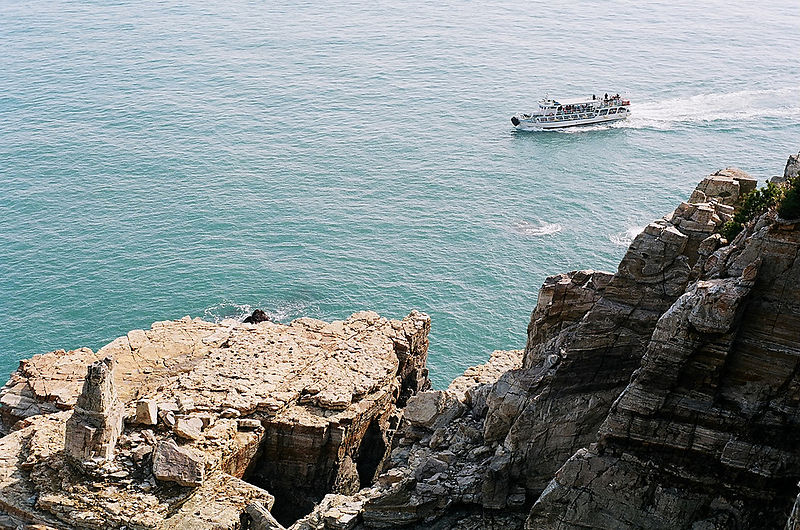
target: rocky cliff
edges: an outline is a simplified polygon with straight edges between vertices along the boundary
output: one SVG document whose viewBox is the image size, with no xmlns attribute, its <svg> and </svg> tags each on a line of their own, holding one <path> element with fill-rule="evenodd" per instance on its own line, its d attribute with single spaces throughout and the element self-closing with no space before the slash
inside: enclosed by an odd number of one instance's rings
<svg viewBox="0 0 800 530">
<path fill-rule="evenodd" d="M 631 244 L 616 273 L 577 271 L 548 278 L 542 286 L 528 331 L 528 341 L 519 367 L 505 372 L 484 368 L 499 379 L 464 389 L 421 393 L 410 400 L 391 461 L 392 469 L 355 500 L 328 498 L 328 521 L 335 521 L 336 503 L 357 507 L 364 528 L 422 527 L 445 528 L 780 528 L 797 524 L 797 507 L 790 517 L 797 494 L 800 385 L 797 366 L 800 355 L 799 229 L 793 221 L 777 219 L 774 210 L 751 222 L 730 245 L 718 233 L 757 182 L 739 170 L 727 169 L 708 176 L 674 212 L 650 224 Z"/>
<path fill-rule="evenodd" d="M 773 209 L 750 221 L 732 242 L 719 234 L 757 183 L 745 173 L 730 167 L 707 177 L 674 212 L 648 225 L 632 242 L 615 273 L 585 270 L 547 277 L 532 314 L 524 350 L 494 352 L 486 364 L 468 370 L 445 390 L 428 390 L 426 362 L 429 319 L 416 311 L 401 321 L 389 321 L 367 312 L 333 324 L 302 318 L 286 326 L 269 322 L 212 324 L 190 319 L 154 324 L 151 330 L 131 332 L 100 350 L 56 351 L 24 361 L 0 393 L 0 416 L 9 434 L 0 439 L 0 508 L 15 517 L 59 527 L 322 529 L 421 528 L 439 529 L 574 528 L 797 528 L 800 520 L 800 284 L 800 220 L 780 219 Z"/>
<path fill-rule="evenodd" d="M 643 527 L 650 528 L 778 528 L 785 524 L 793 502 L 800 473 L 800 379 L 798 373 L 800 355 L 800 232 L 796 223 L 779 220 L 770 211 L 752 224 L 730 245 L 713 252 L 702 264 L 702 280 L 693 283 L 658 320 L 640 365 L 598 429 L 596 441 L 575 453 L 559 470 L 533 508 L 527 527 L 572 528 L 581 523 L 599 528 Z"/>
</svg>

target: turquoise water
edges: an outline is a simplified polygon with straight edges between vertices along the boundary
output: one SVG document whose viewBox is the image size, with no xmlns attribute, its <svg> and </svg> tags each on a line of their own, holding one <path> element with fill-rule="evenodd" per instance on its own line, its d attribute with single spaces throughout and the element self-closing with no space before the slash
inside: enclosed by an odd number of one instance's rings
<svg viewBox="0 0 800 530">
<path fill-rule="evenodd" d="M 19 359 L 57 348 L 98 347 L 133 328 L 189 314 L 215 320 L 262 307 L 284 322 L 302 314 L 332 320 L 366 308 L 399 318 L 415 307 L 432 315 L 431 374 L 438 387 L 495 349 L 521 347 L 539 286 L 547 275 L 577 268 L 614 269 L 633 232 L 674 207 L 704 174 L 734 164 L 762 179 L 780 172 L 787 156 L 800 150 L 800 82 L 796 56 L 800 47 L 800 10 L 795 2 L 658 2 L 636 7 L 613 2 L 536 3 L 504 1 L 242 2 L 16 2 L 0 1 L 0 373 L 10 372 Z M 633 101 L 633 117 L 625 124 L 549 133 L 515 133 L 508 118 L 548 92 L 553 96 L 622 92 Z"/>
</svg>

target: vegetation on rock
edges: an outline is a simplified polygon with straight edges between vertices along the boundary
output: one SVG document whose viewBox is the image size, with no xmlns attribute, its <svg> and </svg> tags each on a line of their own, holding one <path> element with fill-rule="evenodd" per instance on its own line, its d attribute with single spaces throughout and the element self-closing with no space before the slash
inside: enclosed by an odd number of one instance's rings
<svg viewBox="0 0 800 530">
<path fill-rule="evenodd" d="M 778 213 L 781 218 L 786 219 L 796 219 L 800 218 L 800 175 L 788 180 L 789 186 L 785 190 L 783 198 L 778 208 Z"/>
<path fill-rule="evenodd" d="M 732 219 L 724 224 L 721 229 L 721 235 L 731 242 L 741 231 L 745 223 L 761 215 L 771 208 L 781 203 L 784 196 L 785 190 L 782 186 L 769 182 L 766 187 L 754 190 L 745 196 L 742 206 Z"/>
</svg>

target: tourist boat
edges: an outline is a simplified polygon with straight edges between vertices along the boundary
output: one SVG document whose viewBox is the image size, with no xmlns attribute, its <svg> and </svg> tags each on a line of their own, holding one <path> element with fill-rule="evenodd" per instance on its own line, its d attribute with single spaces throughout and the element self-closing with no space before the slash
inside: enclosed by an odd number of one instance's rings
<svg viewBox="0 0 800 530">
<path fill-rule="evenodd" d="M 565 101 L 557 101 L 546 96 L 540 101 L 538 110 L 528 114 L 521 113 L 512 117 L 511 122 L 518 130 L 534 130 L 555 129 L 575 126 L 614 122 L 627 119 L 630 114 L 629 101 L 622 98 L 617 94 L 610 97 L 606 95 L 602 98 L 593 97 L 585 99 Z"/>
</svg>

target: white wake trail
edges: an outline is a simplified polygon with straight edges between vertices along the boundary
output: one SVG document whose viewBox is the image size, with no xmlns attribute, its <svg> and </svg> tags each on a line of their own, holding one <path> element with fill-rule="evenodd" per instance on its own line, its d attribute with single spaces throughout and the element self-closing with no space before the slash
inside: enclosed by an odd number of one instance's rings
<svg viewBox="0 0 800 530">
<path fill-rule="evenodd" d="M 619 127 L 669 129 L 681 124 L 703 124 L 730 121 L 742 122 L 746 121 L 755 122 L 771 119 L 800 119 L 800 87 L 763 90 L 746 90 L 727 93 L 713 93 L 656 101 L 632 102 L 632 114 L 629 119 L 613 126 Z"/>
</svg>

